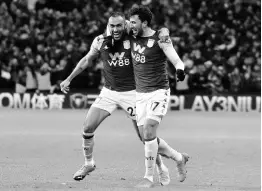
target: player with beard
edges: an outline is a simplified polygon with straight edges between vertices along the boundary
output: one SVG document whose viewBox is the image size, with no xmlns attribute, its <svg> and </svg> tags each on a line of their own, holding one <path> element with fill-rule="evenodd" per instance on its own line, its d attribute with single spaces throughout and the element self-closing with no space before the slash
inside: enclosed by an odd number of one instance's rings
<svg viewBox="0 0 262 191">
<path fill-rule="evenodd" d="M 166 41 L 161 41 L 158 36 L 156 31 L 151 28 L 150 25 L 152 18 L 152 13 L 146 6 L 138 6 L 140 7 L 135 7 L 130 10 L 130 27 L 133 33 L 133 37 L 131 40 L 131 50 L 136 86 L 136 104 L 137 124 L 144 139 L 145 161 L 146 172 L 143 180 L 137 187 L 154 187 L 153 178 L 157 153 L 162 153 L 175 161 L 178 172 L 178 177 L 180 182 L 184 181 L 186 177 L 186 170 L 185 166 L 189 156 L 185 153 L 180 153 L 172 148 L 162 139 L 157 136 L 157 129 L 162 119 L 165 115 L 167 111 L 170 95 L 170 91 L 167 70 L 167 57 L 174 66 L 175 66 L 177 75 L 178 81 L 183 81 L 185 77 L 184 69 L 184 65 L 175 50 L 169 37 Z"/>
<path fill-rule="evenodd" d="M 69 90 L 70 82 L 90 65 L 94 59 L 100 56 L 103 62 L 103 74 L 105 79 L 105 83 L 98 97 L 92 105 L 88 112 L 84 123 L 82 141 L 83 152 L 85 160 L 85 164 L 74 174 L 73 178 L 78 181 L 83 180 L 85 176 L 94 171 L 96 167 L 93 157 L 94 137 L 94 133 L 100 123 L 112 113 L 119 106 L 125 111 L 132 120 L 137 133 L 141 141 L 143 141 L 139 134 L 138 128 L 136 124 L 135 109 L 135 83 L 131 56 L 130 37 L 126 34 L 125 25 L 125 17 L 123 13 L 115 12 L 109 17 L 108 26 L 113 37 L 108 37 L 104 34 L 99 36 L 94 39 L 90 49 L 86 56 L 82 58 L 72 72 L 60 85 L 62 92 L 67 93 Z M 170 182 L 169 174 L 167 168 L 163 163 L 160 156 L 158 154 L 156 158 L 157 162 L 157 167 L 159 170 L 159 176 L 161 184 L 165 185 Z"/>
</svg>

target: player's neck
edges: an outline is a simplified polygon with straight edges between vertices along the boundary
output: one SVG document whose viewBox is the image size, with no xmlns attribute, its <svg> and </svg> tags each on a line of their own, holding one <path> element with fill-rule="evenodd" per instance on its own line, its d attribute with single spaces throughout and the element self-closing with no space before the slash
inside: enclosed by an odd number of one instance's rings
<svg viewBox="0 0 262 191">
<path fill-rule="evenodd" d="M 151 27 L 147 27 L 143 29 L 143 35 L 142 33 L 141 37 L 149 37 L 154 35 L 156 31 L 150 28 Z"/>
</svg>

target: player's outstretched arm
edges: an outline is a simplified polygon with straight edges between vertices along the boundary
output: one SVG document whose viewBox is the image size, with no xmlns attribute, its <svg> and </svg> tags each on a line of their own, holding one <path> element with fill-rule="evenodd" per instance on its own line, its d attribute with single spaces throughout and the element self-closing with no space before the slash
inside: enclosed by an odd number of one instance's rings
<svg viewBox="0 0 262 191">
<path fill-rule="evenodd" d="M 62 92 L 64 93 L 68 93 L 69 89 L 69 86 L 72 80 L 88 67 L 93 60 L 99 55 L 99 51 L 97 47 L 98 45 L 98 40 L 96 37 L 92 44 L 90 50 L 87 54 L 87 55 L 82 58 L 78 63 L 70 75 L 62 82 L 61 81 L 60 87 Z"/>
<path fill-rule="evenodd" d="M 178 81 L 183 81 L 185 77 L 184 68 L 184 64 L 178 55 L 172 44 L 172 42 L 170 38 L 168 40 L 164 41 L 159 40 L 158 43 L 160 47 L 163 51 L 166 56 L 169 60 L 174 66 L 176 69 Z"/>
</svg>

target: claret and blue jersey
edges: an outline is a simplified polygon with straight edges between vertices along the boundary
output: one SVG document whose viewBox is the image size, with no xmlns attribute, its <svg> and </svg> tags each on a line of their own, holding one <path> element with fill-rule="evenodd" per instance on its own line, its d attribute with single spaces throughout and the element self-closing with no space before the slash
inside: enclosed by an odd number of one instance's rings
<svg viewBox="0 0 262 191">
<path fill-rule="evenodd" d="M 97 37 L 94 41 L 91 47 L 91 51 L 97 51 L 102 59 L 103 63 L 104 70 L 103 71 L 103 75 L 105 79 L 105 87 L 115 91 L 129 91 L 135 89 L 135 84 L 133 68 L 131 57 L 131 45 L 129 36 L 125 35 L 121 41 L 115 41 L 114 49 L 110 49 L 107 45 L 106 41 L 102 38 Z"/>
<path fill-rule="evenodd" d="M 159 48 L 158 42 L 159 38 L 157 32 L 153 36 L 147 37 L 133 37 L 132 35 L 131 42 L 131 52 L 135 78 L 136 84 L 136 92 L 151 92 L 160 89 L 169 89 L 169 84 L 167 70 L 167 59 L 164 53 L 160 47 Z"/>
<path fill-rule="evenodd" d="M 96 38 L 91 46 L 91 50 L 98 52 L 103 62 L 104 69 L 103 73 L 105 80 L 105 87 L 117 91 L 128 91 L 136 89 L 137 92 L 151 92 L 160 89 L 169 89 L 169 84 L 167 70 L 167 59 L 164 53 L 157 43 L 159 39 L 157 32 L 153 36 L 147 37 L 136 37 L 129 35 L 125 35 L 121 41 L 115 41 L 114 49 L 110 49 L 102 36 Z"/>
</svg>

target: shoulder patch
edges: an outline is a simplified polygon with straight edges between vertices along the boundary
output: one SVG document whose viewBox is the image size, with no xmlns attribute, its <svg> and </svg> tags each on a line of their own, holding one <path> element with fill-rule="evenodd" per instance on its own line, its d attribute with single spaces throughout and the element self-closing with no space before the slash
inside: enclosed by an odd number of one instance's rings
<svg viewBox="0 0 262 191">
<path fill-rule="evenodd" d="M 155 40 L 153 39 L 148 39 L 148 41 L 147 45 L 149 48 L 153 47 Z"/>
<path fill-rule="evenodd" d="M 124 49 L 130 49 L 130 41 L 129 40 L 125 40 L 124 42 L 123 40 L 123 45 Z"/>
</svg>

